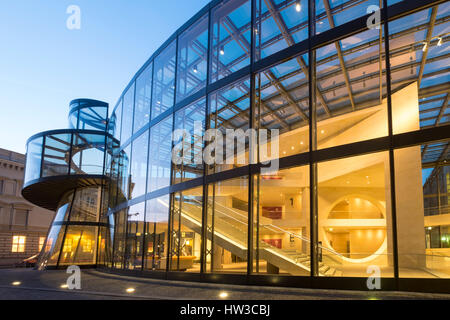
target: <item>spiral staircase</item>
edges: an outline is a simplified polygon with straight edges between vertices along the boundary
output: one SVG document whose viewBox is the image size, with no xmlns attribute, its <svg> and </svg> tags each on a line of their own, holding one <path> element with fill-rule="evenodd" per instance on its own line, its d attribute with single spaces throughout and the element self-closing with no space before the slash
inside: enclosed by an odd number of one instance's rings
<svg viewBox="0 0 450 320">
<path fill-rule="evenodd" d="M 100 101 L 87 99 L 77 99 L 70 102 L 69 119 L 69 128 L 65 129 L 42 132 L 31 137 L 27 142 L 26 172 L 22 192 L 24 198 L 36 205 L 56 212 L 45 243 L 39 257 L 38 268 L 55 267 L 72 264 L 83 265 L 95 265 L 98 247 L 100 228 L 108 228 L 107 224 L 100 222 L 100 215 L 103 191 L 110 182 L 105 172 L 105 162 L 112 159 L 112 155 L 119 146 L 119 142 L 107 131 L 108 117 L 108 104 Z"/>
</svg>

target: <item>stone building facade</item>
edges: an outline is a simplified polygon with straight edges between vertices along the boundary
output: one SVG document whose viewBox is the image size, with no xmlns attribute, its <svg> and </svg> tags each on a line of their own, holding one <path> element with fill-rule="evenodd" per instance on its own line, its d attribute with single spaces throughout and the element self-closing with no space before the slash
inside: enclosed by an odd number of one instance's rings
<svg viewBox="0 0 450 320">
<path fill-rule="evenodd" d="M 21 261 L 38 253 L 45 240 L 50 225 L 54 216 L 54 212 L 37 207 L 24 199 L 21 194 L 21 190 L 23 185 L 25 161 L 25 155 L 0 148 L 0 267 L 11 266 L 21 262 Z"/>
</svg>

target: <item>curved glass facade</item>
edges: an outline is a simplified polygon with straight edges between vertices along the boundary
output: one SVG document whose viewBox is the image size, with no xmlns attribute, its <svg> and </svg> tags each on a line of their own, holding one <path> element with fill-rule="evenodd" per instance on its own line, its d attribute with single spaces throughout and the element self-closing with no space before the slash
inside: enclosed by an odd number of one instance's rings
<svg viewBox="0 0 450 320">
<path fill-rule="evenodd" d="M 96 263 L 116 270 L 140 270 L 144 273 L 183 279 L 242 279 L 282 284 L 283 278 L 310 281 L 320 278 L 351 278 L 358 288 L 365 287 L 367 277 L 375 273 L 388 285 L 405 278 L 450 278 L 449 219 L 450 184 L 448 160 L 450 155 L 449 96 L 450 76 L 448 55 L 450 3 L 430 0 L 417 1 L 217 0 L 212 2 L 181 28 L 145 63 L 124 91 L 109 119 L 107 130 L 120 144 L 106 155 L 104 172 L 110 182 L 104 194 L 99 216 L 101 241 Z M 43 142 L 34 138 L 28 145 L 30 167 L 36 167 L 33 156 Z M 65 170 L 53 159 L 41 169 L 49 174 Z M 74 137 L 61 135 L 57 140 L 68 141 Z"/>
</svg>

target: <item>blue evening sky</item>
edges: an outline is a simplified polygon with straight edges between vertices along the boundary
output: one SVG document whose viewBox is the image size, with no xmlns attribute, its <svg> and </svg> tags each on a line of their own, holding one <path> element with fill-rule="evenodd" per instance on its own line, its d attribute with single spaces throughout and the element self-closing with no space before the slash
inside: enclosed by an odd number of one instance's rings
<svg viewBox="0 0 450 320">
<path fill-rule="evenodd" d="M 151 55 L 166 39 L 204 6 L 209 0 L 61 0 L 4 0 L 0 4 L 0 147 L 25 154 L 25 143 L 29 136 L 42 131 L 67 128 L 68 103 L 76 98 L 89 98 L 107 101 L 113 109 L 121 93 L 132 77 Z M 81 10 L 81 30 L 67 30 L 66 23 L 69 16 L 66 12 L 69 5 L 78 5 Z"/>
</svg>

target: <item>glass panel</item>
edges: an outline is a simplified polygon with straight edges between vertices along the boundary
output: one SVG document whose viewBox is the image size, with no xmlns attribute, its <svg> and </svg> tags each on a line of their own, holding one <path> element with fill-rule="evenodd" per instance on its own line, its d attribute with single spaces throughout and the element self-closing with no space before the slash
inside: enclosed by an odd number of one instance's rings
<svg viewBox="0 0 450 320">
<path fill-rule="evenodd" d="M 221 273 L 247 273 L 248 202 L 248 176 L 238 178 L 222 181 L 208 186 L 207 226 L 206 245 L 207 249 L 206 260 L 206 272 Z"/>
<path fill-rule="evenodd" d="M 79 110 L 79 116 L 78 129 L 95 130 L 99 130 L 104 131 L 106 127 L 107 110 L 107 106 L 92 106 L 90 107 L 83 108 Z"/>
<path fill-rule="evenodd" d="M 142 253 L 144 234 L 145 206 L 145 201 L 130 207 L 128 212 L 127 233 L 126 241 L 127 243 L 125 255 L 125 268 L 130 270 L 142 268 L 142 259 L 143 255 Z"/>
<path fill-rule="evenodd" d="M 260 161 L 264 162 L 270 159 L 275 159 L 309 151 L 309 85 L 305 72 L 308 72 L 307 59 L 307 55 L 303 55 L 275 66 L 258 74 L 256 78 L 256 105 L 255 109 L 256 127 L 261 130 L 265 129 L 275 131 L 263 131 L 267 135 L 263 136 L 260 130 L 259 151 Z"/>
<path fill-rule="evenodd" d="M 109 124 L 110 129 L 110 133 L 112 133 L 114 137 L 115 138 L 120 141 L 121 135 L 122 112 L 122 100 L 120 100 L 116 109 L 113 113 L 110 119 L 110 126 Z"/>
<path fill-rule="evenodd" d="M 318 34 L 335 27 L 346 23 L 347 22 L 363 16 L 375 10 L 371 6 L 374 8 L 382 8 L 382 0 L 367 0 L 363 1 L 355 0 L 316 0 L 316 34 Z"/>
<path fill-rule="evenodd" d="M 320 276 L 367 277 L 373 273 L 372 267 L 379 268 L 380 277 L 393 277 L 392 234 L 389 156 L 388 151 L 371 154 L 318 163 L 318 228 L 319 250 L 318 255 Z"/>
<path fill-rule="evenodd" d="M 25 173 L 24 184 L 25 184 L 29 181 L 40 178 L 41 167 L 42 153 L 42 147 L 43 139 L 44 138 L 40 137 L 30 141 L 27 146 Z"/>
<path fill-rule="evenodd" d="M 175 76 L 176 42 L 174 41 L 155 58 L 154 63 L 153 93 L 151 118 L 154 119 L 162 113 L 169 109 L 173 106 L 174 102 Z"/>
<path fill-rule="evenodd" d="M 177 183 L 203 176 L 203 138 L 205 126 L 206 100 L 204 99 L 197 101 L 175 113 L 174 150 L 173 148 L 174 176 L 173 183 Z"/>
<path fill-rule="evenodd" d="M 131 145 L 128 145 L 121 153 L 119 165 L 119 171 L 120 169 L 119 178 L 119 184 L 118 204 L 124 201 L 127 201 L 129 196 L 130 176 L 130 170 L 129 157 L 131 153 Z"/>
<path fill-rule="evenodd" d="M 96 260 L 97 243 L 96 241 L 98 234 L 98 227 L 86 226 L 67 226 L 67 230 L 65 236 L 62 250 L 59 265 L 88 265 L 95 264 Z"/>
<path fill-rule="evenodd" d="M 115 213 L 115 221 L 114 242 L 113 257 L 113 267 L 118 269 L 122 269 L 124 265 L 123 264 L 125 252 L 126 234 L 126 225 L 128 212 L 128 208 Z"/>
<path fill-rule="evenodd" d="M 127 142 L 127 140 L 131 137 L 132 133 L 133 121 L 134 103 L 135 87 L 134 82 L 125 94 L 123 100 L 123 110 L 122 123 L 121 140 L 120 140 L 122 144 Z"/>
<path fill-rule="evenodd" d="M 69 215 L 71 208 L 74 191 L 70 191 L 63 196 L 59 203 L 58 208 L 55 215 L 54 222 L 67 221 L 69 220 Z"/>
<path fill-rule="evenodd" d="M 39 270 L 44 270 L 46 266 L 56 266 L 61 249 L 61 245 L 65 230 L 66 226 L 57 225 L 53 225 L 50 229 L 47 238 L 44 249 L 40 255 L 38 265 Z"/>
<path fill-rule="evenodd" d="M 271 175 L 262 175 L 255 176 L 254 231 L 254 272 L 265 274 L 278 274 L 310 276 L 310 210 L 309 165 L 276 171 Z"/>
<path fill-rule="evenodd" d="M 150 64 L 139 76 L 136 81 L 136 102 L 135 106 L 134 119 L 133 134 L 137 132 L 141 128 L 149 122 L 150 118 L 151 93 L 152 83 L 152 78 L 153 64 Z"/>
<path fill-rule="evenodd" d="M 132 199 L 142 195 L 146 193 L 146 183 L 147 165 L 148 145 L 149 133 L 150 132 L 146 131 L 132 142 L 132 149 L 133 151 L 131 167 L 130 184 L 130 198 Z"/>
<path fill-rule="evenodd" d="M 69 221 L 94 222 L 98 222 L 99 215 L 99 211 L 100 197 L 101 193 L 98 187 L 89 188 L 77 189 L 75 193 L 75 198 L 73 202 L 72 209 L 70 213 Z"/>
<path fill-rule="evenodd" d="M 145 263 L 144 268 L 154 270 L 166 270 L 167 258 L 168 234 L 169 200 L 169 195 L 168 195 L 153 199 L 147 201 L 146 212 L 145 249 Z"/>
<path fill-rule="evenodd" d="M 398 250 L 399 256 L 399 276 L 406 278 L 450 278 L 450 237 L 449 233 L 450 219 L 450 141 L 443 141 L 394 150 L 396 190 Z"/>
<path fill-rule="evenodd" d="M 72 112 L 69 115 L 69 128 L 74 129 L 78 129 L 78 118 L 79 110 Z"/>
<path fill-rule="evenodd" d="M 448 113 L 449 96 L 448 91 L 443 85 L 450 82 L 450 72 L 448 68 L 450 61 L 448 54 L 448 20 L 450 15 L 449 4 L 443 4 L 429 9 L 418 12 L 393 21 L 389 22 L 390 42 L 390 56 L 392 80 L 392 88 L 393 130 L 394 134 L 401 133 L 448 124 L 450 120 Z"/>
<path fill-rule="evenodd" d="M 171 157 L 172 139 L 172 134 L 173 116 L 168 117 L 151 128 L 150 138 L 150 142 L 149 146 L 150 150 L 148 169 L 147 192 L 151 192 L 161 188 L 169 186 L 170 182 Z"/>
<path fill-rule="evenodd" d="M 212 12 L 212 27 L 213 33 L 211 39 L 211 70 L 210 83 L 215 82 L 244 67 L 249 65 L 250 62 L 251 34 L 250 30 L 251 26 L 251 1 L 247 0 L 228 0 L 221 3 L 214 8 Z"/>
<path fill-rule="evenodd" d="M 69 171 L 67 160 L 69 156 L 71 141 L 71 134 L 58 134 L 46 136 L 45 140 L 42 177 L 54 176 L 63 175 L 67 175 Z"/>
<path fill-rule="evenodd" d="M 181 35 L 179 36 L 178 45 L 178 58 L 177 81 L 177 102 L 178 102 L 204 88 L 206 83 L 207 67 L 208 32 L 208 15 L 206 15 L 201 18 L 192 26 Z"/>
<path fill-rule="evenodd" d="M 290 0 L 286 1 L 278 0 L 256 0 L 257 11 L 256 26 L 254 31 L 256 47 L 256 60 L 264 58 L 270 55 L 308 38 L 308 0 Z"/>
<path fill-rule="evenodd" d="M 173 196 L 171 228 L 170 251 L 170 270 L 193 272 L 200 272 L 200 266 L 201 243 L 202 225 L 202 209 L 203 187 L 199 187 L 174 194 Z"/>
<path fill-rule="evenodd" d="M 71 174 L 82 174 L 103 175 L 105 139 L 105 135 L 101 134 L 83 134 L 77 133 L 73 135 L 73 147 L 72 151 Z"/>
<path fill-rule="evenodd" d="M 223 171 L 237 167 L 249 164 L 248 148 L 249 136 L 252 131 L 247 129 L 249 128 L 249 115 L 250 101 L 249 97 L 250 89 L 250 79 L 244 79 L 215 92 L 210 95 L 208 111 L 209 115 L 209 126 L 211 135 L 205 138 L 205 161 L 209 166 L 208 170 L 210 173 Z M 229 133 L 227 137 L 227 129 L 232 129 Z M 235 144 L 236 136 L 240 137 Z M 237 130 L 240 128 L 243 132 Z"/>
<path fill-rule="evenodd" d="M 317 106 L 317 139 L 318 149 L 326 148 L 344 144 L 386 136 L 388 132 L 387 106 L 386 91 L 384 49 L 380 44 L 382 40 L 382 30 L 371 29 L 320 48 L 316 50 L 317 58 L 316 68 L 317 78 L 316 98 Z"/>
</svg>

